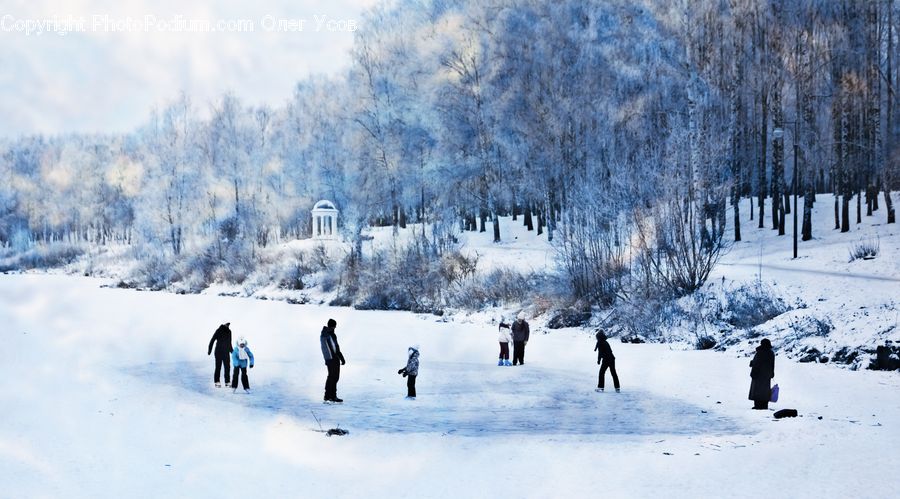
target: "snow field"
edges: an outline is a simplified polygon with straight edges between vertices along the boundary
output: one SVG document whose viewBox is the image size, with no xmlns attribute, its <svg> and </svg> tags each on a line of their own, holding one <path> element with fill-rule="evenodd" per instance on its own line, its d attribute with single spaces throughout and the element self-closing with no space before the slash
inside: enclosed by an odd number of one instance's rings
<svg viewBox="0 0 900 499">
<path fill-rule="evenodd" d="M 803 417 L 775 422 L 770 412 L 750 411 L 748 358 L 712 352 L 676 351 L 662 345 L 627 345 L 612 341 L 624 392 L 595 393 L 597 369 L 592 337 L 576 330 L 532 333 L 524 367 L 496 367 L 496 329 L 485 325 L 445 323 L 407 313 L 370 312 L 201 295 L 178 295 L 100 288 L 97 280 L 61 276 L 9 275 L 0 278 L 0 323 L 5 325 L 6 376 L 0 377 L 5 409 L 0 430 L 0 478 L 9 497 L 210 497 L 496 497 L 650 497 L 747 497 L 762 494 L 774 497 L 880 497 L 879 491 L 898 485 L 896 448 L 900 445 L 900 382 L 895 373 L 858 372 L 776 359 L 776 380 L 782 388 L 782 401 L 773 408 L 796 407 Z M 252 395 L 212 386 L 213 359 L 203 354 L 216 325 L 229 321 L 236 336 L 245 335 L 258 361 L 250 376 Z M 316 337 L 329 316 L 338 320 L 338 336 L 347 359 L 337 390 L 345 405 L 321 404 L 325 371 Z M 405 401 L 405 380 L 396 374 L 413 342 L 422 345 L 418 400 Z M 310 411 L 318 416 L 324 429 L 340 426 L 351 431 L 349 437 L 324 437 Z"/>
</svg>

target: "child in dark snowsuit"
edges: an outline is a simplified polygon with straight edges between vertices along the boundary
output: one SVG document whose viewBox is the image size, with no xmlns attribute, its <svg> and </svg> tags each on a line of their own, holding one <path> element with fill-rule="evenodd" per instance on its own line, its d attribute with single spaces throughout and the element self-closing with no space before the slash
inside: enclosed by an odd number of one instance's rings
<svg viewBox="0 0 900 499">
<path fill-rule="evenodd" d="M 409 355 L 406 367 L 399 369 L 398 373 L 405 377 L 407 377 L 408 399 L 416 399 L 416 391 L 415 384 L 419 366 L 419 350 L 417 344 L 408 348 Z"/>
<path fill-rule="evenodd" d="M 216 387 L 221 387 L 220 380 L 220 375 L 221 369 L 224 365 L 224 376 L 226 385 L 231 385 L 230 374 L 230 355 L 232 351 L 232 337 L 230 327 L 230 323 L 226 323 L 219 326 L 210 340 L 208 350 L 208 355 L 213 354 L 213 346 L 215 342 L 215 361 L 214 382 Z"/>
<path fill-rule="evenodd" d="M 612 376 L 616 392 L 620 392 L 620 385 L 615 366 L 615 358 L 613 354 L 604 332 L 601 329 L 596 335 L 597 342 L 594 350 L 598 352 L 598 359 L 597 363 L 601 365 L 599 373 L 598 386 L 597 391 L 604 392 L 605 374 L 608 368 Z"/>
</svg>

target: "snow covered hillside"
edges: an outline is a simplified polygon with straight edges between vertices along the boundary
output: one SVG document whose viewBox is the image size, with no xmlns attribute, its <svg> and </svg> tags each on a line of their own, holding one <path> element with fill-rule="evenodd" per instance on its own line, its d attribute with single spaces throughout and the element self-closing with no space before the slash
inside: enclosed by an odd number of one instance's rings
<svg viewBox="0 0 900 499">
<path fill-rule="evenodd" d="M 789 349 L 794 357 L 806 361 L 825 362 L 844 355 L 843 361 L 856 368 L 868 368 L 869 357 L 864 354 L 855 359 L 846 356 L 872 349 L 888 340 L 900 342 L 900 225 L 885 224 L 886 212 L 882 209 L 867 217 L 864 212 L 861 224 L 852 224 L 850 233 L 842 233 L 834 229 L 833 196 L 819 194 L 813 217 L 813 241 L 799 242 L 798 259 L 793 259 L 790 222 L 785 236 L 778 236 L 767 219 L 765 229 L 759 229 L 745 221 L 742 230 L 743 241 L 735 243 L 714 271 L 707 288 L 713 292 L 723 289 L 727 290 L 758 281 L 767 285 L 792 309 L 755 329 L 738 349 L 749 352 L 760 336 L 769 336 L 775 344 Z M 880 249 L 879 254 L 871 260 L 858 259 L 850 261 L 850 251 L 861 243 L 876 244 Z M 745 202 L 742 207 L 742 218 L 747 218 L 749 204 Z"/>
<path fill-rule="evenodd" d="M 796 407 L 802 417 L 775 421 L 770 411 L 750 411 L 748 359 L 709 351 L 675 351 L 663 345 L 614 344 L 623 393 L 595 393 L 597 369 L 592 337 L 573 329 L 531 336 L 524 367 L 496 367 L 496 329 L 488 326 L 444 322 L 403 312 L 375 312 L 205 295 L 182 295 L 101 288 L 102 280 L 52 275 L 0 275 L 0 320 L 4 325 L 3 415 L 0 430 L 0 479 L 5 497 L 600 497 L 879 497 L 898 487 L 896 450 L 900 445 L 900 379 L 893 373 L 845 370 L 792 362 L 779 353 L 775 372 L 783 397 L 773 408 Z M 246 336 L 257 360 L 250 373 L 251 395 L 212 386 L 213 359 L 204 353 L 215 326 L 228 320 L 236 336 Z M 318 341 L 319 330 L 330 316 L 338 321 L 337 333 L 347 360 L 338 385 L 342 406 L 321 404 L 325 372 Z M 405 362 L 407 345 L 422 345 L 418 400 L 406 401 L 404 380 L 395 373 Z M 326 438 L 315 419 L 325 428 L 349 429 L 349 436 Z"/>
</svg>

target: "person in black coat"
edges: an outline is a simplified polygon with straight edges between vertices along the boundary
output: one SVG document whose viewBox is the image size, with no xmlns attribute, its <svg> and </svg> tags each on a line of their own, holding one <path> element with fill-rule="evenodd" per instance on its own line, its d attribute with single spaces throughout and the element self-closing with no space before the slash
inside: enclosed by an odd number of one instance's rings
<svg viewBox="0 0 900 499">
<path fill-rule="evenodd" d="M 233 349 L 232 345 L 232 334 L 230 328 L 230 323 L 226 323 L 219 326 L 213 335 L 209 343 L 208 350 L 208 355 L 211 355 L 215 344 L 215 359 L 214 382 L 216 387 L 221 387 L 220 380 L 220 374 L 222 366 L 224 365 L 225 385 L 230 385 L 230 357 Z"/>
<path fill-rule="evenodd" d="M 760 346 L 756 348 L 756 352 L 750 363 L 751 371 L 751 382 L 749 395 L 749 399 L 754 401 L 754 405 L 753 409 L 763 410 L 768 409 L 768 405 L 771 395 L 771 381 L 774 376 L 774 367 L 775 357 L 770 340 L 766 338 L 760 342 Z"/>
<path fill-rule="evenodd" d="M 328 373 L 325 385 L 324 401 L 329 402 L 340 403 L 344 401 L 336 396 L 336 386 L 340 376 L 340 366 L 345 364 L 345 360 L 339 346 L 335 332 L 336 322 L 334 319 L 329 319 L 326 326 L 324 326 L 320 335 L 320 344 Z"/>
<path fill-rule="evenodd" d="M 611 373 L 616 393 L 620 391 L 620 385 L 615 366 L 615 357 L 609 344 L 606 335 L 601 329 L 596 335 L 597 342 L 594 350 L 598 352 L 598 365 L 601 365 L 599 373 L 598 386 L 597 391 L 604 392 L 605 376 L 608 368 Z"/>
<path fill-rule="evenodd" d="M 513 322 L 511 329 L 514 349 L 512 366 L 520 365 L 524 365 L 524 357 L 525 347 L 529 339 L 530 333 L 529 325 L 525 320 L 525 315 L 523 311 L 518 313 L 517 320 Z"/>
</svg>

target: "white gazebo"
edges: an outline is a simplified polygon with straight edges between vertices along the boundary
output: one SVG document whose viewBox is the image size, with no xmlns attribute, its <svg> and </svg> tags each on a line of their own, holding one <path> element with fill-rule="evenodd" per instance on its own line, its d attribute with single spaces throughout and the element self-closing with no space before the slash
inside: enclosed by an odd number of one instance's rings
<svg viewBox="0 0 900 499">
<path fill-rule="evenodd" d="M 312 235 L 313 239 L 335 239 L 337 232 L 337 221 L 338 211 L 333 202 L 326 200 L 321 200 L 316 203 L 311 211 L 312 215 Z"/>
</svg>

